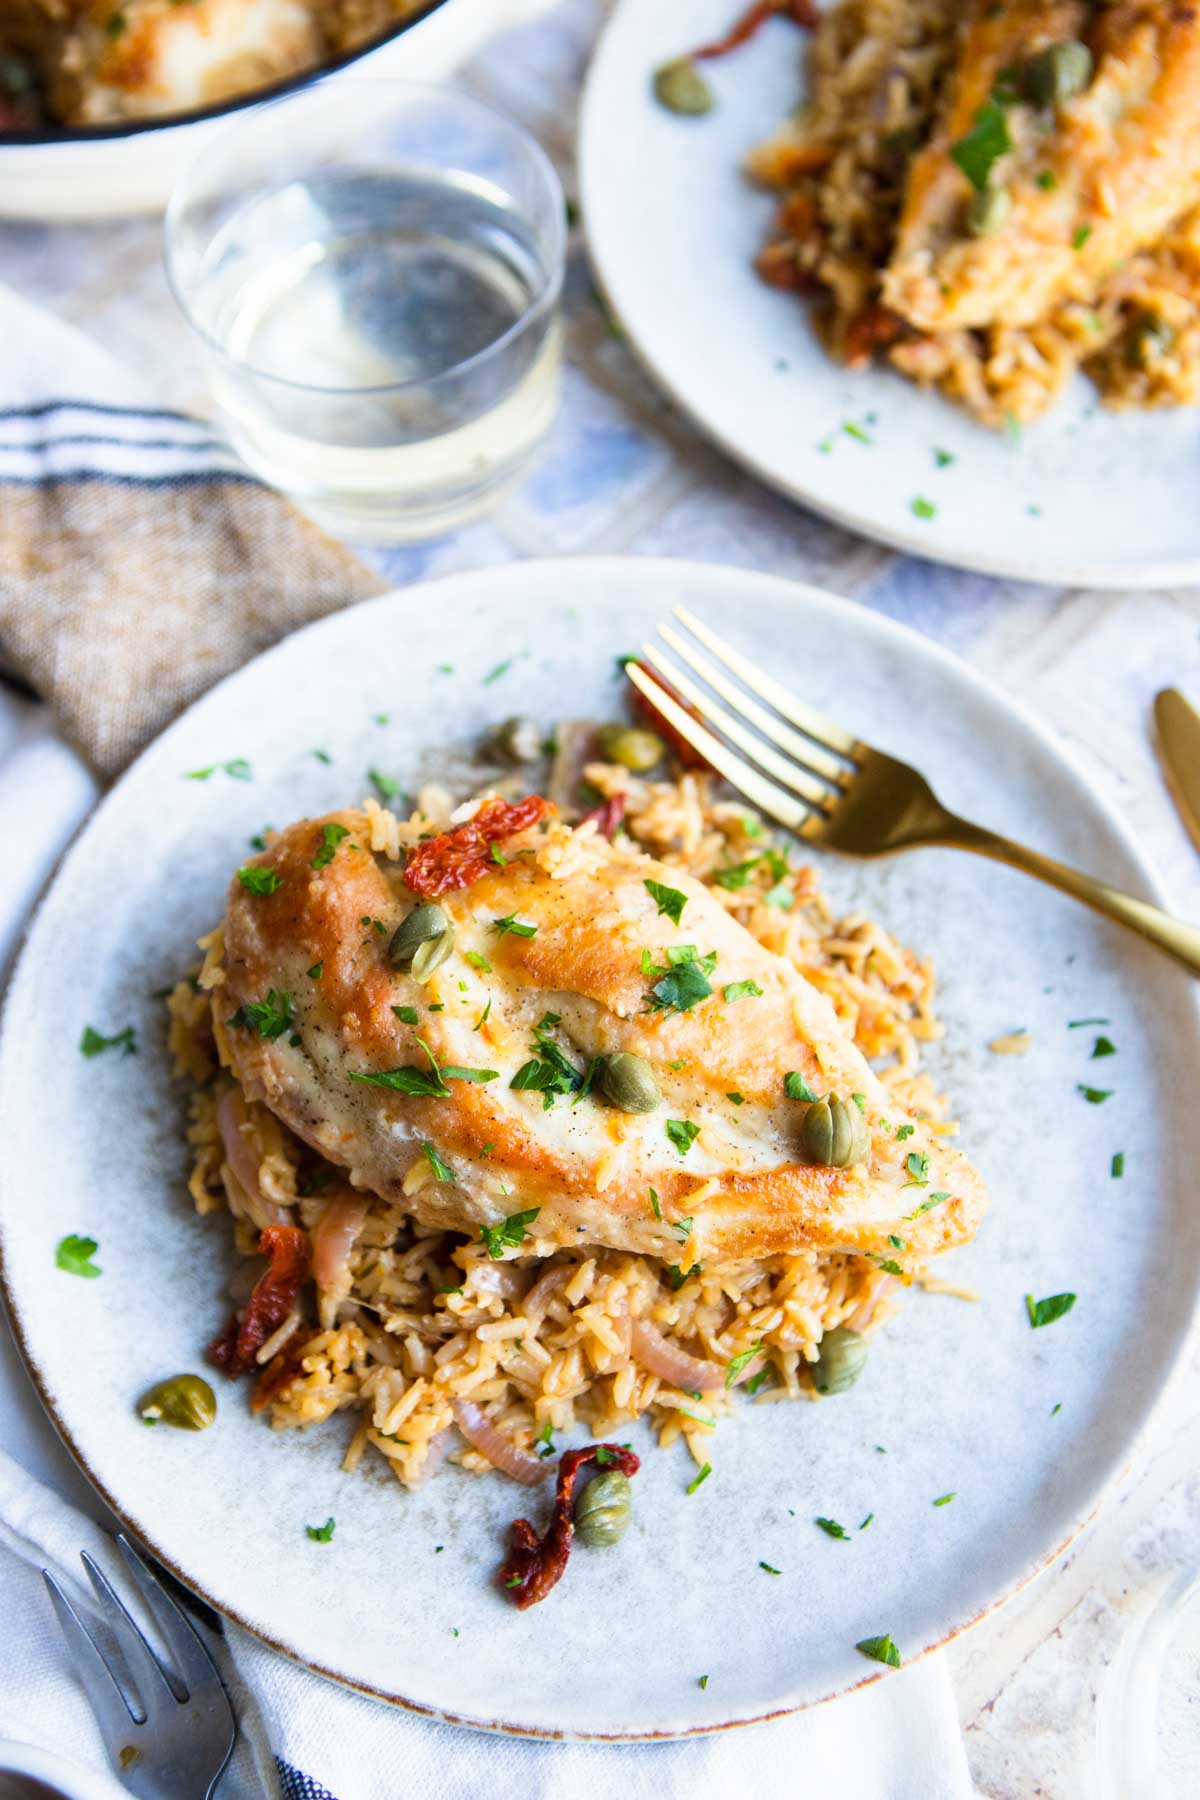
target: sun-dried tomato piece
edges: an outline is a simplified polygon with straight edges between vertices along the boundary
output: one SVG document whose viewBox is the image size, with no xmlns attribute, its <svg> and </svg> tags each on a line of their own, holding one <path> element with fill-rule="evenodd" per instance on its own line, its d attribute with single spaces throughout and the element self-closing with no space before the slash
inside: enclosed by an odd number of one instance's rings
<svg viewBox="0 0 1200 1800">
<path fill-rule="evenodd" d="M 256 1414 L 262 1412 L 300 1371 L 303 1348 L 309 1340 L 310 1333 L 299 1327 L 284 1346 L 263 1368 L 255 1386 L 251 1402 L 251 1411 Z"/>
<path fill-rule="evenodd" d="M 665 741 L 684 767 L 695 769 L 709 769 L 708 762 L 680 733 L 665 717 L 654 703 L 638 688 L 634 688 L 630 700 L 632 711 L 643 718 Z M 653 670 L 653 678 L 676 702 L 680 708 L 702 724 L 703 720 L 698 709 L 683 699 L 658 670 Z"/>
<path fill-rule="evenodd" d="M 254 1287 L 240 1322 L 237 1317 L 209 1344 L 205 1354 L 208 1361 L 235 1379 L 254 1368 L 258 1351 L 287 1318 L 310 1271 L 309 1237 L 305 1230 L 290 1226 L 267 1226 L 260 1233 L 259 1249 L 271 1262 Z"/>
<path fill-rule="evenodd" d="M 544 1536 L 540 1538 L 528 1519 L 515 1519 L 511 1528 L 512 1548 L 498 1575 L 503 1589 L 521 1611 L 542 1600 L 559 1581 L 568 1562 L 574 1531 L 573 1508 L 575 1487 L 580 1469 L 590 1464 L 618 1469 L 628 1477 L 636 1473 L 640 1465 L 636 1453 L 615 1444 L 593 1445 L 564 1453 L 560 1461 L 552 1520 Z"/>
<path fill-rule="evenodd" d="M 583 815 L 580 824 L 595 822 L 599 833 L 611 842 L 623 820 L 626 808 L 626 796 L 619 792 L 614 794 Z"/>
<path fill-rule="evenodd" d="M 691 60 L 710 59 L 725 55 L 749 41 L 768 20 L 777 15 L 788 18 L 801 27 L 812 28 L 819 22 L 814 0 L 754 0 L 724 36 L 691 52 Z"/>
<path fill-rule="evenodd" d="M 472 817 L 448 831 L 420 843 L 410 850 L 404 873 L 405 885 L 425 899 L 447 891 L 467 888 L 493 869 L 490 851 L 492 845 L 529 828 L 554 810 L 542 796 L 532 795 L 514 804 L 495 797 L 484 802 Z"/>
</svg>

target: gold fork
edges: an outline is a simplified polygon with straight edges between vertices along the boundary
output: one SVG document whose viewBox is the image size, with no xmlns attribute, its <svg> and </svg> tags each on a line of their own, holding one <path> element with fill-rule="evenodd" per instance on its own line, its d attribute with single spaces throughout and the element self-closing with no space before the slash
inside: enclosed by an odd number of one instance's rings
<svg viewBox="0 0 1200 1800">
<path fill-rule="evenodd" d="M 868 858 L 918 846 L 948 846 L 973 851 L 1031 874 L 1132 930 L 1195 973 L 1200 973 L 1200 930 L 1147 903 L 949 812 L 916 769 L 862 742 L 817 713 L 729 645 L 684 607 L 674 613 L 691 637 L 663 624 L 659 633 L 676 657 L 701 680 L 696 682 L 655 644 L 644 646 L 643 659 L 663 680 L 656 680 L 640 661 L 627 664 L 627 676 L 675 732 L 761 810 L 809 843 Z M 694 638 L 710 652 L 714 661 L 695 646 Z"/>
</svg>

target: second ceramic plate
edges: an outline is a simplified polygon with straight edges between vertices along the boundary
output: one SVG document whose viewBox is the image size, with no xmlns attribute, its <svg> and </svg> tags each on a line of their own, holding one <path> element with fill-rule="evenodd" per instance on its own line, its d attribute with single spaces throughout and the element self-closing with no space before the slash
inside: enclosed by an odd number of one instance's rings
<svg viewBox="0 0 1200 1800">
<path fill-rule="evenodd" d="M 580 130 L 580 183 L 589 246 L 598 278 L 638 355 L 679 406 L 726 451 L 766 482 L 838 523 L 901 549 L 966 568 L 1048 583 L 1124 588 L 1200 580 L 1200 412 L 1106 414 L 1082 377 L 1051 413 L 1013 442 L 972 422 L 965 413 L 883 369 L 852 375 L 824 355 L 801 300 L 762 285 L 751 269 L 776 203 L 748 183 L 741 169 L 748 149 L 772 132 L 800 99 L 806 37 L 784 20 L 771 21 L 746 48 L 704 68 L 718 98 L 715 110 L 701 119 L 672 116 L 653 101 L 649 80 L 656 65 L 724 32 L 740 9 L 738 0 L 622 0 L 596 53 L 588 78 Z"/>
</svg>

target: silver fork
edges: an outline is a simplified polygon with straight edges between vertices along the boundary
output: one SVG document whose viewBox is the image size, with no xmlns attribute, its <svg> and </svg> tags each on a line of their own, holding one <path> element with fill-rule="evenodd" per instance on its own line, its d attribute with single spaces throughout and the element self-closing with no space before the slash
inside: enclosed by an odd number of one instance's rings
<svg viewBox="0 0 1200 1800">
<path fill-rule="evenodd" d="M 62 1589 L 45 1568 L 42 1572 L 79 1679 L 100 1728 L 117 1780 L 142 1800 L 210 1800 L 228 1761 L 236 1738 L 236 1723 L 230 1701 L 215 1665 L 197 1631 L 122 1533 L 115 1539 L 123 1561 L 146 1602 L 169 1648 L 173 1666 L 165 1668 L 94 1560 L 85 1552 L 80 1555 L 97 1598 L 100 1616 L 115 1639 L 125 1666 L 120 1671 L 105 1657 Z"/>
<path fill-rule="evenodd" d="M 661 624 L 660 636 L 698 682 L 654 644 L 644 646 L 643 657 L 659 679 L 638 661 L 625 665 L 629 679 L 681 738 L 765 813 L 804 839 L 850 855 L 878 856 L 925 844 L 971 850 L 1029 873 L 1131 929 L 1200 975 L 1200 930 L 1147 903 L 949 812 L 917 769 L 875 749 L 823 717 L 727 643 L 685 608 L 678 606 L 674 614 L 691 636 Z"/>
</svg>

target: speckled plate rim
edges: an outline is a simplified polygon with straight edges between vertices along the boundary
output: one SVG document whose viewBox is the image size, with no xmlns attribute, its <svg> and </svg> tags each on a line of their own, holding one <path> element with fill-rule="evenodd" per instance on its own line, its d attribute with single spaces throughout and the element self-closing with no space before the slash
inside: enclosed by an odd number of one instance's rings
<svg viewBox="0 0 1200 1800">
<path fill-rule="evenodd" d="M 617 0 L 597 43 L 586 76 L 578 122 L 577 158 L 587 254 L 596 286 L 638 364 L 699 433 L 765 485 L 844 530 L 921 559 L 992 576 L 1049 585 L 1110 590 L 1158 590 L 1200 581 L 1200 551 L 1185 557 L 1141 556 L 1111 565 L 1095 557 L 1024 551 L 1013 538 L 992 550 L 962 544 L 944 546 L 926 530 L 880 516 L 879 512 L 836 502 L 778 462 L 757 454 L 753 434 L 722 429 L 701 381 L 673 379 L 657 349 L 660 333 L 647 328 L 641 310 L 629 304 L 617 251 L 617 235 L 594 230 L 595 194 L 606 184 L 611 162 L 604 152 L 613 130 L 613 109 L 606 58 L 627 30 L 641 0 Z M 929 393 L 932 425 L 959 414 L 959 409 Z M 685 42 L 706 31 L 704 23 L 675 30 L 675 39 Z M 761 138 L 775 128 L 779 119 L 764 117 Z M 878 396 L 878 389 L 859 396 L 869 406 Z M 652 105 L 646 83 L 639 103 Z M 901 379 L 876 370 L 884 383 Z M 747 265 L 747 286 L 758 283 Z M 1061 445 L 1062 455 L 1069 455 L 1070 445 Z M 832 0 L 816 0 L 825 9 Z"/>
<path fill-rule="evenodd" d="M 411 606 L 417 596 L 452 604 L 456 597 L 495 583 L 502 589 L 529 582 L 532 567 L 551 582 L 568 582 L 584 568 L 589 578 L 629 581 L 644 576 L 649 589 L 657 579 L 721 578 L 750 593 L 797 602 L 814 611 L 854 615 L 856 628 L 903 653 L 913 652 L 939 666 L 959 684 L 1008 714 L 1015 728 L 1034 741 L 1096 810 L 1139 872 L 1142 895 L 1161 905 L 1169 904 L 1130 827 L 1102 791 L 1095 787 L 1076 754 L 1024 705 L 936 641 L 827 590 L 735 567 L 661 558 L 596 557 L 548 559 L 466 572 L 384 594 L 356 605 L 355 615 Z M 127 1530 L 190 1591 L 214 1611 L 287 1659 L 356 1693 L 444 1723 L 521 1738 L 608 1743 L 643 1742 L 706 1735 L 793 1715 L 874 1684 L 888 1671 L 873 1668 L 856 1681 L 764 1711 L 674 1730 L 602 1731 L 526 1725 L 454 1712 L 345 1675 L 241 1615 L 235 1606 L 213 1593 L 158 1543 L 155 1528 L 128 1509 L 92 1467 L 79 1446 L 25 1335 L 19 1296 L 11 1286 L 4 1252 L 4 1176 L 0 1171 L 0 1292 L 22 1361 L 50 1421 L 84 1477 Z M 1184 1354 L 1200 1329 L 1200 1268 L 1196 1268 L 1191 1316 L 1180 1325 L 1161 1364 L 1158 1385 L 1120 1444 L 1094 1472 L 1085 1498 L 1067 1532 L 1027 1563 L 1005 1588 L 905 1658 L 909 1668 L 993 1614 L 1054 1563 L 1076 1540 L 1137 1456 L 1148 1430 L 1182 1378 Z M 32 938 L 66 869 L 85 856 L 112 799 L 216 696 L 237 683 L 242 670 L 221 680 L 146 748 L 99 804 L 67 852 L 27 926 L 0 1013 L 0 1071 L 10 1042 Z M 298 638 L 336 637 L 344 612 L 312 623 L 254 659 L 253 666 L 268 664 Z M 1192 1054 L 1200 1061 L 1200 996 L 1191 989 Z"/>
</svg>

